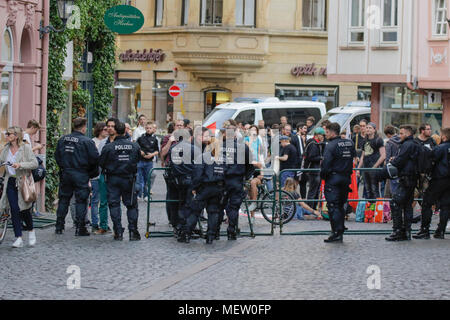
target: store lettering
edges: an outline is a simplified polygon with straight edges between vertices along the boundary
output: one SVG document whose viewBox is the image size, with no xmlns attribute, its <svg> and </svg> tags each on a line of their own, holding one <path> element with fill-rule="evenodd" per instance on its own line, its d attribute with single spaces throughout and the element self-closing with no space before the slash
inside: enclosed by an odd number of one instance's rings
<svg viewBox="0 0 450 320">
<path fill-rule="evenodd" d="M 315 66 L 315 63 L 311 63 L 313 64 L 308 64 L 304 66 L 297 66 L 293 68 L 292 67 L 291 74 L 297 77 L 299 77 L 302 75 L 308 75 L 313 76 L 319 74 L 317 75 L 326 76 L 327 74 L 327 68 L 325 67 L 321 67 L 320 69 Z"/>
<path fill-rule="evenodd" d="M 162 51 L 162 49 L 155 50 L 151 49 L 148 52 L 146 48 L 141 53 L 139 49 L 135 52 L 132 52 L 134 51 L 130 49 L 125 52 L 126 53 L 121 53 L 119 56 L 120 61 L 125 62 L 135 61 L 144 62 L 152 62 L 156 63 L 164 61 L 164 59 L 166 55 Z"/>
</svg>

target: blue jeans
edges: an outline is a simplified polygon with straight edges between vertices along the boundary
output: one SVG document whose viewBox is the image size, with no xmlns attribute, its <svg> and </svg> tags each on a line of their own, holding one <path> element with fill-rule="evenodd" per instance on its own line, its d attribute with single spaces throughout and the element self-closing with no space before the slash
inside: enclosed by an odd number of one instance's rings
<svg viewBox="0 0 450 320">
<path fill-rule="evenodd" d="M 149 175 L 150 171 L 153 167 L 153 162 L 151 161 L 140 161 L 138 164 L 138 197 L 148 197 L 149 195 L 148 185 L 148 181 L 151 177 Z M 151 183 L 150 185 L 150 190 L 151 188 Z"/>
<path fill-rule="evenodd" d="M 91 210 L 91 225 L 94 226 L 98 226 L 99 220 L 99 203 L 100 199 L 99 188 L 99 181 L 100 180 L 96 179 L 95 180 L 91 180 L 92 191 L 91 204 L 90 202 Z"/>
<path fill-rule="evenodd" d="M 285 184 L 286 179 L 290 178 L 294 178 L 295 176 L 295 172 L 288 171 L 290 172 L 284 172 L 281 174 L 280 181 L 280 188 L 283 188 Z"/>
<path fill-rule="evenodd" d="M 25 224 L 25 231 L 33 231 L 33 222 L 31 214 L 30 209 L 25 210 L 21 211 L 20 210 L 18 202 L 18 189 L 16 185 L 16 178 L 10 177 L 7 182 L 7 187 L 6 194 L 9 204 L 11 211 L 11 218 L 13 226 L 15 237 L 22 237 L 22 220 Z"/>
<path fill-rule="evenodd" d="M 304 220 L 304 215 L 312 215 L 312 212 L 309 211 L 305 209 L 298 204 L 296 204 L 296 215 L 295 217 L 300 220 Z"/>
</svg>

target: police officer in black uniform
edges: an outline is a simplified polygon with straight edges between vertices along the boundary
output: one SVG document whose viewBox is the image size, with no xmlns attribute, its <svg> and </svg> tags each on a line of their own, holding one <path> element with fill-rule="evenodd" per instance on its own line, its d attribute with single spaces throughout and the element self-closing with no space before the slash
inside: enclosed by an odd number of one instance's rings
<svg viewBox="0 0 450 320">
<path fill-rule="evenodd" d="M 239 209 L 245 197 L 244 184 L 246 178 L 250 178 L 253 174 L 255 169 L 251 162 L 252 157 L 249 148 L 243 141 L 239 142 L 236 138 L 236 126 L 230 124 L 226 129 L 223 143 L 221 147 L 221 160 L 225 165 L 225 197 L 222 208 L 225 208 L 229 223 L 227 231 L 228 240 L 237 240 L 237 230 L 239 213 Z M 216 240 L 220 232 L 220 224 L 223 218 L 223 210 L 221 210 L 218 228 L 216 235 Z"/>
<path fill-rule="evenodd" d="M 186 221 L 190 214 L 191 203 L 193 196 L 192 192 L 193 184 L 192 174 L 194 167 L 194 160 L 196 155 L 201 155 L 201 150 L 196 150 L 195 145 L 191 143 L 193 133 L 191 128 L 174 131 L 174 134 L 176 139 L 180 142 L 172 146 L 169 151 L 169 167 L 171 179 L 174 179 L 177 187 L 178 195 L 178 223 L 176 227 L 176 232 L 178 232 L 178 242 L 190 243 L 190 235 L 188 231 Z"/>
<path fill-rule="evenodd" d="M 117 135 L 114 141 L 106 145 L 102 150 L 100 158 L 100 165 L 103 169 L 105 173 L 108 196 L 108 201 L 111 218 L 113 222 L 114 240 L 123 241 L 123 233 L 125 229 L 122 228 L 120 203 L 121 199 L 127 208 L 128 225 L 130 241 L 136 241 L 140 240 L 140 236 L 137 225 L 138 217 L 137 191 L 135 187 L 137 169 L 137 165 L 140 159 L 141 150 L 138 144 L 130 141 L 125 135 L 125 124 L 116 119 L 115 128 Z"/>
<path fill-rule="evenodd" d="M 353 167 L 353 163 L 356 153 L 353 142 L 347 139 L 341 139 L 340 134 L 341 126 L 337 123 L 332 123 L 327 125 L 326 130 L 326 137 L 328 141 L 324 151 L 324 159 L 321 165 L 321 179 L 325 180 L 325 190 L 324 192 L 329 212 L 330 221 L 332 232 L 328 239 L 323 240 L 327 243 L 342 242 L 345 229 L 344 223 L 346 211 L 344 206 L 347 202 Z"/>
<path fill-rule="evenodd" d="M 440 201 L 440 222 L 434 236 L 435 237 L 443 240 L 450 211 L 450 128 L 445 128 L 441 130 L 441 135 L 442 143 L 433 149 L 431 156 L 435 164 L 433 168 L 430 184 L 424 195 L 422 207 L 422 221 L 421 228 L 417 235 L 414 235 L 413 238 L 418 239 L 430 239 L 429 229 L 432 218 L 432 205 Z"/>
<path fill-rule="evenodd" d="M 414 190 L 417 184 L 418 175 L 417 159 L 420 151 L 420 147 L 414 140 L 415 127 L 408 125 L 404 125 L 400 127 L 400 134 L 401 142 L 398 154 L 390 163 L 398 170 L 399 185 L 393 197 L 391 205 L 391 210 L 393 222 L 393 232 L 389 237 L 385 238 L 388 241 L 398 241 L 411 240 L 411 226 L 413 218 L 413 211 L 412 204 L 414 200 Z"/>
<path fill-rule="evenodd" d="M 76 236 L 90 236 L 85 225 L 85 218 L 87 211 L 87 202 L 90 194 L 89 183 L 89 179 L 98 176 L 99 170 L 98 164 L 99 156 L 97 149 L 93 140 L 85 136 L 88 121 L 84 118 L 76 118 L 73 122 L 73 133 L 63 136 L 58 142 L 55 154 L 55 159 L 60 169 L 59 202 L 57 212 L 57 218 L 55 230 L 56 234 L 62 234 L 69 205 L 73 193 L 75 193 L 76 205 Z"/>
<path fill-rule="evenodd" d="M 214 144 L 210 144 L 205 150 L 200 159 L 196 159 L 193 174 L 193 192 L 194 197 L 192 203 L 192 209 L 190 215 L 187 220 L 187 232 L 190 235 L 194 228 L 203 209 L 206 208 L 208 216 L 208 226 L 206 244 L 212 244 L 215 238 L 220 214 L 222 197 L 223 197 L 225 181 L 225 165 L 220 160 L 219 154 L 216 155 L 216 150 Z"/>
</svg>

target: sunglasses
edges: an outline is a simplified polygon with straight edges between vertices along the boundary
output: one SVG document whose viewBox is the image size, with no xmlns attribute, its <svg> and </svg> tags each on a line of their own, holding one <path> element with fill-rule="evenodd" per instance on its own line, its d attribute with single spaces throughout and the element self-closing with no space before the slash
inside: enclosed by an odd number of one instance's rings
<svg viewBox="0 0 450 320">
<path fill-rule="evenodd" d="M 5 132 L 5 136 L 15 135 L 15 133 Z"/>
</svg>

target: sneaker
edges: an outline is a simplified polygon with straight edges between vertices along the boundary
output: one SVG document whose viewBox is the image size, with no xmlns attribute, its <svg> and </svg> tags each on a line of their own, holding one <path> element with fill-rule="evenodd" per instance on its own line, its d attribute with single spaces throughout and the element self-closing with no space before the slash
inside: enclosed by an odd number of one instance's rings
<svg viewBox="0 0 450 320">
<path fill-rule="evenodd" d="M 148 197 L 144 197 L 143 200 L 145 202 L 149 201 L 148 200 Z"/>
<path fill-rule="evenodd" d="M 256 202 L 252 202 L 248 207 L 249 212 L 252 212 L 256 210 L 257 206 Z"/>
<path fill-rule="evenodd" d="M 39 212 L 40 211 L 35 211 L 34 213 L 33 211 L 33 216 L 37 218 L 39 218 L 43 216 L 44 215 Z"/>
<path fill-rule="evenodd" d="M 29 231 L 29 244 L 30 246 L 34 246 L 36 243 L 36 235 L 34 229 L 33 231 Z"/>
<path fill-rule="evenodd" d="M 92 232 L 98 231 L 100 229 L 98 225 L 93 225 L 92 228 Z"/>
<path fill-rule="evenodd" d="M 12 246 L 14 248 L 19 248 L 23 247 L 23 242 L 22 237 L 18 237 L 15 241 Z"/>
<path fill-rule="evenodd" d="M 102 235 L 108 233 L 108 231 L 101 228 L 100 228 L 94 232 L 92 232 L 96 235 Z"/>
</svg>

